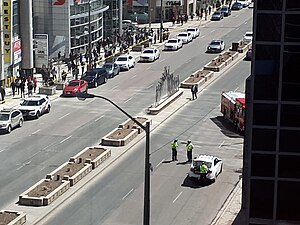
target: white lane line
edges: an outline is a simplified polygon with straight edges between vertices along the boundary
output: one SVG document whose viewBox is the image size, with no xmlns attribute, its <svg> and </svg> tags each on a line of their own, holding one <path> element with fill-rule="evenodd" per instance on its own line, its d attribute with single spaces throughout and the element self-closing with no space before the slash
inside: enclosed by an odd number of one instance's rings
<svg viewBox="0 0 300 225">
<path fill-rule="evenodd" d="M 45 166 L 41 168 L 40 171 L 44 170 L 46 167 Z"/>
<path fill-rule="evenodd" d="M 148 68 L 145 69 L 147 70 L 151 69 L 151 67 L 150 65 Z"/>
<path fill-rule="evenodd" d="M 214 32 L 216 30 L 212 30 L 210 33 Z"/>
<path fill-rule="evenodd" d="M 166 60 L 164 59 L 163 59 L 158 62 L 162 62 Z"/>
<path fill-rule="evenodd" d="M 61 141 L 59 142 L 62 143 L 71 138 L 73 136 L 71 135 Z"/>
<path fill-rule="evenodd" d="M 220 148 L 224 145 L 225 141 L 223 141 L 219 146 L 218 148 Z"/>
<path fill-rule="evenodd" d="M 238 87 L 233 91 L 235 92 L 240 88 Z"/>
<path fill-rule="evenodd" d="M 41 130 L 40 129 L 36 130 L 36 131 L 32 133 L 32 135 L 37 133 Z"/>
<path fill-rule="evenodd" d="M 161 161 L 157 164 L 156 168 L 160 166 L 161 165 L 164 160 L 165 162 L 165 159 L 161 159 L 163 160 Z"/>
<path fill-rule="evenodd" d="M 94 120 L 96 122 L 105 116 L 103 114 L 100 118 L 99 116 L 98 118 Z"/>
<path fill-rule="evenodd" d="M 243 23 L 246 24 L 247 24 L 247 22 Z"/>
<path fill-rule="evenodd" d="M 138 75 L 134 75 L 129 79 L 132 79 L 136 77 Z"/>
<path fill-rule="evenodd" d="M 183 192 L 181 191 L 178 195 L 173 201 L 174 204 L 176 200 L 180 197 Z"/>
<path fill-rule="evenodd" d="M 150 88 L 153 87 L 154 84 L 152 84 L 147 87 L 145 88 L 148 89 Z"/>
<path fill-rule="evenodd" d="M 202 38 L 206 36 L 204 35 L 202 36 L 199 37 Z"/>
<path fill-rule="evenodd" d="M 132 189 L 121 199 L 123 200 L 132 192 L 133 192 L 134 189 Z"/>
<path fill-rule="evenodd" d="M 58 120 L 62 119 L 70 114 L 71 113 L 68 113 L 63 116 L 59 118 L 58 119 Z"/>
<path fill-rule="evenodd" d="M 117 85 L 110 90 L 113 90 L 115 89 L 118 88 L 119 85 Z"/>
<path fill-rule="evenodd" d="M 235 29 L 235 30 L 239 30 L 239 27 Z"/>
<path fill-rule="evenodd" d="M 48 145 L 41 150 L 44 150 L 48 148 L 54 144 L 50 144 Z"/>
<path fill-rule="evenodd" d="M 97 99 L 93 99 L 89 102 L 87 103 L 89 104 L 96 100 Z"/>
<path fill-rule="evenodd" d="M 0 150 L 0 153 L 4 151 L 5 151 L 5 149 L 1 149 L 3 150 Z"/>
<path fill-rule="evenodd" d="M 129 102 L 132 98 L 131 96 L 130 98 L 124 101 L 124 103 L 125 103 Z"/>
</svg>

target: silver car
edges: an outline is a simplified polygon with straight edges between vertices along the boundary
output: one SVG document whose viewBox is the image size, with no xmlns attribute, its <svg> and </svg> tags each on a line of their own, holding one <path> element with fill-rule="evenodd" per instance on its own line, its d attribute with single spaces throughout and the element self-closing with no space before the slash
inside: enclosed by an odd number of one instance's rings
<svg viewBox="0 0 300 225">
<path fill-rule="evenodd" d="M 16 109 L 4 109 L 0 111 L 0 129 L 1 131 L 5 131 L 8 133 L 9 133 L 16 127 L 22 127 L 23 125 L 24 119 L 22 114 L 20 110 Z"/>
<path fill-rule="evenodd" d="M 208 53 L 217 53 L 215 52 L 219 53 L 222 52 L 225 48 L 225 44 L 223 40 L 212 40 L 210 44 L 208 45 L 207 50 Z"/>
</svg>

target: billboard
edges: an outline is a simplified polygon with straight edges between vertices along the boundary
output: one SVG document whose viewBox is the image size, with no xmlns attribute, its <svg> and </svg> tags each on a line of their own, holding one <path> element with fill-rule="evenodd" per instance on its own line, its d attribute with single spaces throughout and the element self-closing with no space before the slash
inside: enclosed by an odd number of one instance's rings
<svg viewBox="0 0 300 225">
<path fill-rule="evenodd" d="M 34 36 L 35 46 L 36 44 L 35 53 L 35 67 L 37 68 L 41 68 L 48 67 L 48 55 L 49 57 L 48 48 L 48 34 L 35 34 Z"/>
<path fill-rule="evenodd" d="M 12 11 L 11 0 L 3 0 L 2 12 L 3 18 L 3 27 L 4 45 L 4 63 L 12 64 L 11 63 L 12 51 Z"/>
<path fill-rule="evenodd" d="M 22 57 L 21 56 L 21 41 L 22 40 L 18 39 L 14 41 L 14 64 L 16 64 L 20 62 L 21 62 Z"/>
</svg>

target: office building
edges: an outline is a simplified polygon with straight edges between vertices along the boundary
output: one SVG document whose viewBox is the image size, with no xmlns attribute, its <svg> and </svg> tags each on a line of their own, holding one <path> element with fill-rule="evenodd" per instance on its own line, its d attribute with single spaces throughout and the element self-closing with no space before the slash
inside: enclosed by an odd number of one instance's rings
<svg viewBox="0 0 300 225">
<path fill-rule="evenodd" d="M 244 153 L 244 171 L 242 208 L 246 215 L 246 224 L 252 225 L 256 224 L 263 225 L 283 225 L 300 224 L 300 147 L 299 143 L 300 137 L 300 78 L 299 74 L 300 50 L 300 0 L 256 0 L 254 7 L 254 18 L 253 23 L 254 31 L 253 54 L 251 75 L 247 81 L 246 108 L 246 127 Z"/>
<path fill-rule="evenodd" d="M 122 0 L 104 0 L 104 4 L 110 8 L 104 14 L 104 38 L 110 37 L 113 35 L 120 33 L 120 31 L 121 27 L 120 27 L 122 19 Z"/>
</svg>

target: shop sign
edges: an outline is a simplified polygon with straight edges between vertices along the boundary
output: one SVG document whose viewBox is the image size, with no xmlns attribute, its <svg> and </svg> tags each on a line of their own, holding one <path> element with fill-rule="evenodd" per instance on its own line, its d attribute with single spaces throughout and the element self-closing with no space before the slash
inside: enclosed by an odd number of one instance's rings
<svg viewBox="0 0 300 225">
<path fill-rule="evenodd" d="M 12 28 L 11 7 L 11 0 L 3 0 L 3 13 L 2 11 L 3 17 L 3 27 L 4 45 L 4 62 L 10 64 L 11 64 L 12 46 L 12 33 L 11 26 Z"/>
<path fill-rule="evenodd" d="M 20 62 L 21 62 L 21 40 L 19 39 L 15 41 L 14 44 L 14 64 L 16 64 Z"/>
<path fill-rule="evenodd" d="M 181 6 L 181 1 L 166 1 L 165 4 L 165 6 Z"/>
<path fill-rule="evenodd" d="M 48 67 L 48 35 L 46 34 L 35 34 L 34 38 L 36 46 L 35 53 L 35 67 L 38 68 Z"/>
</svg>

